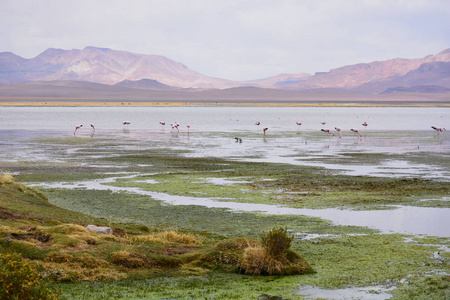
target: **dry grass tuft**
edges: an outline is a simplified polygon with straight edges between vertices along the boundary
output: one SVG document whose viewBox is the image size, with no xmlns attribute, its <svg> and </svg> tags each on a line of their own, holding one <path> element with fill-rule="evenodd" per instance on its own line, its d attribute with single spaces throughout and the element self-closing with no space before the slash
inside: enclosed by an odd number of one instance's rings
<svg viewBox="0 0 450 300">
<path fill-rule="evenodd" d="M 87 232 L 86 228 L 80 225 L 74 224 L 64 224 L 60 225 L 54 226 L 52 228 L 48 230 L 48 232 L 53 233 L 65 234 L 66 235 L 83 233 L 87 233 Z"/>
<path fill-rule="evenodd" d="M 247 238 L 237 238 L 225 240 L 217 243 L 209 253 L 201 258 L 205 262 L 213 263 L 216 266 L 224 266 L 229 269 L 235 270 L 250 275 L 283 275 L 306 274 L 314 272 L 308 262 L 297 253 L 289 249 L 292 239 L 287 233 L 287 229 L 281 229 L 273 230 L 261 235 L 261 241 Z"/>
<path fill-rule="evenodd" d="M 8 174 L 1 174 L 0 177 L 0 185 L 10 184 L 14 183 L 14 177 L 12 175 Z"/>
<path fill-rule="evenodd" d="M 121 250 L 123 251 L 117 251 L 112 253 L 110 259 L 112 263 L 118 265 L 123 266 L 127 268 L 140 268 L 145 266 L 146 262 L 138 256 L 127 251 Z"/>
<path fill-rule="evenodd" d="M 173 230 L 169 230 L 165 231 L 157 232 L 156 233 L 145 235 L 140 235 L 131 237 L 132 242 L 143 242 L 164 243 L 179 243 L 189 245 L 200 245 L 204 242 L 204 238 L 200 236 L 190 233 L 181 233 L 177 231 Z"/>
</svg>

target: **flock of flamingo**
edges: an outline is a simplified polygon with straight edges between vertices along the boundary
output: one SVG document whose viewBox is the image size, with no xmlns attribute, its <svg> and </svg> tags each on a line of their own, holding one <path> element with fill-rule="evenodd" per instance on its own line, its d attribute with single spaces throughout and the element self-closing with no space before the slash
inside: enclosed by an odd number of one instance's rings
<svg viewBox="0 0 450 300">
<path fill-rule="evenodd" d="M 333 131 L 329 129 L 322 128 L 321 131 L 334 136 L 335 135 Z M 339 138 L 342 138 L 342 134 L 341 129 L 340 127 L 334 127 L 334 128 L 339 135 Z M 362 137 L 358 129 L 351 128 L 353 129 L 350 130 L 360 137 Z M 264 127 L 263 130 L 264 135 L 265 135 L 267 130 L 268 130 L 268 127 Z M 301 121 L 298 121 L 295 123 L 299 126 L 303 125 Z M 368 124 L 369 123 L 365 122 L 361 124 L 365 127 L 369 126 L 368 125 Z M 262 123 L 258 121 L 254 124 L 258 126 Z M 325 121 L 324 121 L 320 123 L 322 124 L 323 127 L 326 123 Z"/>
<path fill-rule="evenodd" d="M 438 138 L 440 133 L 446 131 L 446 129 L 442 127 L 432 126 L 430 127 L 436 131 Z M 175 123 L 171 123 L 171 130 L 176 129 L 179 133 L 179 128 L 180 124 L 177 122 L 173 122 Z M 322 128 L 321 131 L 334 136 L 335 135 L 333 131 L 329 129 Z M 361 138 L 362 136 L 359 130 L 354 128 L 349 129 Z M 336 126 L 334 128 L 338 134 L 340 139 L 342 137 L 341 128 Z M 83 125 L 79 125 L 75 127 L 73 135 L 76 136 L 77 131 L 80 130 Z M 131 121 L 124 121 L 121 123 L 125 126 L 131 125 Z M 263 127 L 263 133 L 265 136 L 268 129 L 268 127 Z M 165 127 L 166 121 L 161 121 L 158 123 Z M 95 134 L 95 127 L 93 124 L 89 124 L 93 131 Z M 188 134 L 190 129 L 190 124 L 186 124 Z M 300 120 L 295 123 L 299 126 L 303 124 Z M 362 126 L 367 127 L 368 123 L 363 121 Z M 236 137 L 236 142 L 242 142 L 242 139 Z M 257 121 L 254 125 L 260 126 L 261 122 Z M 322 126 L 326 125 L 325 121 L 321 122 Z"/>
</svg>

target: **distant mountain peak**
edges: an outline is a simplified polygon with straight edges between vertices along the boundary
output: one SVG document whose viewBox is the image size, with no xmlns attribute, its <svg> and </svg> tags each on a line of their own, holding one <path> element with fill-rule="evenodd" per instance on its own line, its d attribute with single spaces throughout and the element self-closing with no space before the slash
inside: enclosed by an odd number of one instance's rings
<svg viewBox="0 0 450 300">
<path fill-rule="evenodd" d="M 53 48 L 49 48 L 33 59 L 23 59 L 19 69 L 11 70 L 11 63 L 4 70 L 0 64 L 0 83 L 14 83 L 28 81 L 39 81 L 72 80 L 93 82 L 105 84 L 114 84 L 126 80 L 136 81 L 142 79 L 152 79 L 166 85 L 187 88 L 225 88 L 240 85 L 232 81 L 210 77 L 189 69 L 184 65 L 159 55 L 146 55 L 89 46 L 81 50 L 65 50 Z"/>
</svg>

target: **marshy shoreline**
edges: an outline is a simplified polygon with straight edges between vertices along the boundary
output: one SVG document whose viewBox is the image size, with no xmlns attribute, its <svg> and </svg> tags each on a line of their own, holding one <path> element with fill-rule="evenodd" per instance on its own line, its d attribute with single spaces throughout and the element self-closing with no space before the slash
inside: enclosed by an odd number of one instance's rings
<svg viewBox="0 0 450 300">
<path fill-rule="evenodd" d="M 316 272 L 312 274 L 283 276 L 252 276 L 211 268 L 206 265 L 179 264 L 166 270 L 155 270 L 144 277 L 137 274 L 125 280 L 85 282 L 53 282 L 53 286 L 62 289 L 62 299 L 212 298 L 219 299 L 257 299 L 265 295 L 290 299 L 317 298 L 327 291 L 385 298 L 406 299 L 419 295 L 431 299 L 441 299 L 449 295 L 449 237 L 422 234 L 384 233 L 374 228 L 362 226 L 337 225 L 325 218 L 304 215 L 266 214 L 259 211 L 232 210 L 226 207 L 208 207 L 201 204 L 202 199 L 211 199 L 221 203 L 268 204 L 297 208 L 322 209 L 327 208 L 361 211 L 392 211 L 392 205 L 421 208 L 448 209 L 448 137 L 444 132 L 439 138 L 430 130 L 395 131 L 367 129 L 362 139 L 346 133 L 342 139 L 325 135 L 319 129 L 298 130 L 293 116 L 285 127 L 273 128 L 264 136 L 253 122 L 254 116 L 272 116 L 274 124 L 279 121 L 278 114 L 285 115 L 285 110 L 275 113 L 258 108 L 248 108 L 238 121 L 233 109 L 221 108 L 210 111 L 211 120 L 199 128 L 194 125 L 190 133 L 162 127 L 158 122 L 166 113 L 173 120 L 186 115 L 185 107 L 147 108 L 138 119 L 138 108 L 121 109 L 79 108 L 4 108 L 15 115 L 10 122 L 18 125 L 1 131 L 0 140 L 7 151 L 2 152 L 0 168 L 14 175 L 17 180 L 42 191 L 52 204 L 64 210 L 65 222 L 78 218 L 84 222 L 96 222 L 129 231 L 129 238 L 135 230 L 189 232 L 216 241 L 245 237 L 254 238 L 275 227 L 287 228 L 295 235 L 291 248 L 304 257 Z M 167 245 L 149 244 L 142 246 L 116 237 L 119 242 L 112 252 L 140 253 L 149 249 L 162 249 L 172 257 L 165 263 L 196 258 L 187 253 L 176 254 L 186 247 L 176 243 Z M 86 238 L 86 242 L 61 239 L 65 243 L 63 251 L 71 251 L 83 263 L 88 263 L 95 241 Z M 74 136 L 72 124 L 81 116 L 84 120 L 97 115 L 101 109 L 113 120 L 98 119 L 95 135 L 89 127 Z M 57 115 L 62 118 L 50 124 L 39 121 L 46 127 L 36 129 L 34 123 L 25 124 L 29 114 L 46 121 Z M 342 119 L 349 119 L 353 112 L 366 113 L 365 109 L 348 108 L 347 115 L 338 106 Z M 125 113 L 135 118 L 131 126 L 124 128 L 120 121 Z M 444 116 L 447 112 L 427 107 L 428 116 Z M 214 128 L 218 111 L 230 113 Z M 193 202 L 178 205 L 169 201 L 187 197 Z M 345 166 L 361 173 L 347 174 L 338 166 Z M 125 260 L 139 265 L 138 256 L 129 255 Z M 373 107 L 369 124 L 375 128 L 376 115 Z M 307 107 L 303 114 L 322 113 Z M 53 254 L 50 262 L 68 257 Z M 206 108 L 193 107 L 187 111 L 192 113 Z M 30 253 L 44 256 L 46 249 Z M 237 135 L 243 138 L 243 143 L 234 143 Z M 101 255 L 106 259 L 112 254 L 105 250 Z M 55 221 L 43 223 L 64 227 Z M 168 202 L 156 195 L 168 197 Z"/>
</svg>

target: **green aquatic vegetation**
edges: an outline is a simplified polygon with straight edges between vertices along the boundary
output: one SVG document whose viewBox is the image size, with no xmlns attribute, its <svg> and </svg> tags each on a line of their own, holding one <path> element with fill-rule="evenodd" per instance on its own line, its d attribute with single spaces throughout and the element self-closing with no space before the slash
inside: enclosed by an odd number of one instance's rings
<svg viewBox="0 0 450 300">
<path fill-rule="evenodd" d="M 134 178 L 119 179 L 108 185 L 123 187 L 138 187 L 150 191 L 167 193 L 173 195 L 214 198 L 224 201 L 232 201 L 254 203 L 271 203 L 271 193 L 264 191 L 253 189 L 245 184 L 219 185 L 211 183 L 203 176 L 208 175 L 218 176 L 216 174 L 170 174 L 159 174 L 142 177 L 139 176 Z M 140 180 L 148 180 L 149 178 L 155 181 L 151 183 L 140 182 Z"/>
<path fill-rule="evenodd" d="M 393 296 L 394 294 L 394 299 L 404 300 L 415 299 L 428 299 L 433 300 L 450 299 L 450 275 L 433 274 L 425 277 L 421 276 L 412 276 L 408 278 L 406 282 L 401 284 L 398 288 L 392 291 Z"/>
<path fill-rule="evenodd" d="M 437 263 L 432 253 L 437 249 L 433 246 L 425 245 L 419 245 L 413 242 L 405 242 L 405 236 L 396 234 L 386 235 L 374 234 L 342 237 L 338 238 L 321 238 L 295 243 L 292 248 L 300 253 L 312 264 L 317 273 L 304 279 L 302 284 L 317 286 L 323 288 L 341 288 L 351 286 L 370 286 L 376 284 L 384 284 L 397 285 L 404 279 L 412 275 L 421 276 L 438 268 L 449 268 L 445 262 Z"/>
<path fill-rule="evenodd" d="M 438 237 L 420 236 L 422 237 L 415 237 L 413 240 L 421 244 L 430 244 L 445 245 L 450 246 L 450 238 Z"/>
<path fill-rule="evenodd" d="M 169 277 L 136 281 L 109 282 L 105 283 L 63 284 L 57 284 L 63 291 L 62 299 L 86 299 L 86 297 L 93 300 L 100 299 L 187 299 L 258 299 L 263 295 L 269 295 L 281 297 L 284 299 L 303 299 L 302 296 L 295 294 L 294 282 L 293 278 L 270 276 L 249 276 L 236 274 L 222 273 L 215 273 L 202 276 Z"/>
<path fill-rule="evenodd" d="M 104 191 L 81 189 L 51 189 L 46 191 L 51 203 L 68 210 L 80 212 L 96 218 L 103 218 L 111 222 L 134 223 L 163 229 L 178 228 L 188 228 L 198 231 L 205 231 L 230 237 L 247 236 L 257 237 L 259 230 L 270 230 L 275 225 L 289 228 L 294 232 L 305 235 L 309 233 L 330 234 L 371 233 L 376 230 L 354 226 L 335 226 L 329 221 L 313 217 L 289 215 L 272 215 L 252 213 L 238 212 L 220 208 L 210 208 L 194 205 L 168 205 L 161 201 L 155 200 L 148 196 L 121 192 Z M 213 220 L 215 226 L 210 226 Z"/>
<path fill-rule="evenodd" d="M 144 163 L 151 164 L 151 170 L 155 175 L 148 177 L 156 180 L 157 184 L 132 183 L 133 179 L 126 179 L 126 186 L 144 187 L 149 190 L 184 196 L 194 196 L 230 199 L 241 202 L 271 203 L 297 207 L 315 208 L 336 207 L 341 207 L 361 209 L 376 209 L 388 205 L 415 205 L 424 197 L 445 197 L 450 191 L 450 187 L 444 182 L 413 178 L 390 178 L 340 175 L 322 168 L 308 167 L 277 164 L 224 161 L 216 158 L 208 158 L 204 159 L 179 157 L 172 159 L 165 157 L 144 156 L 140 157 L 133 156 L 128 158 L 134 163 Z M 210 182 L 205 182 L 205 178 L 225 177 L 230 179 L 248 177 L 248 182 L 224 186 L 214 184 Z M 446 207 L 448 202 L 422 202 L 419 206 L 431 206 Z M 122 185 L 125 181 L 120 181 L 114 185 Z M 125 159 L 116 157 L 110 159 Z M 160 166 L 164 166 L 164 173 Z"/>
</svg>

